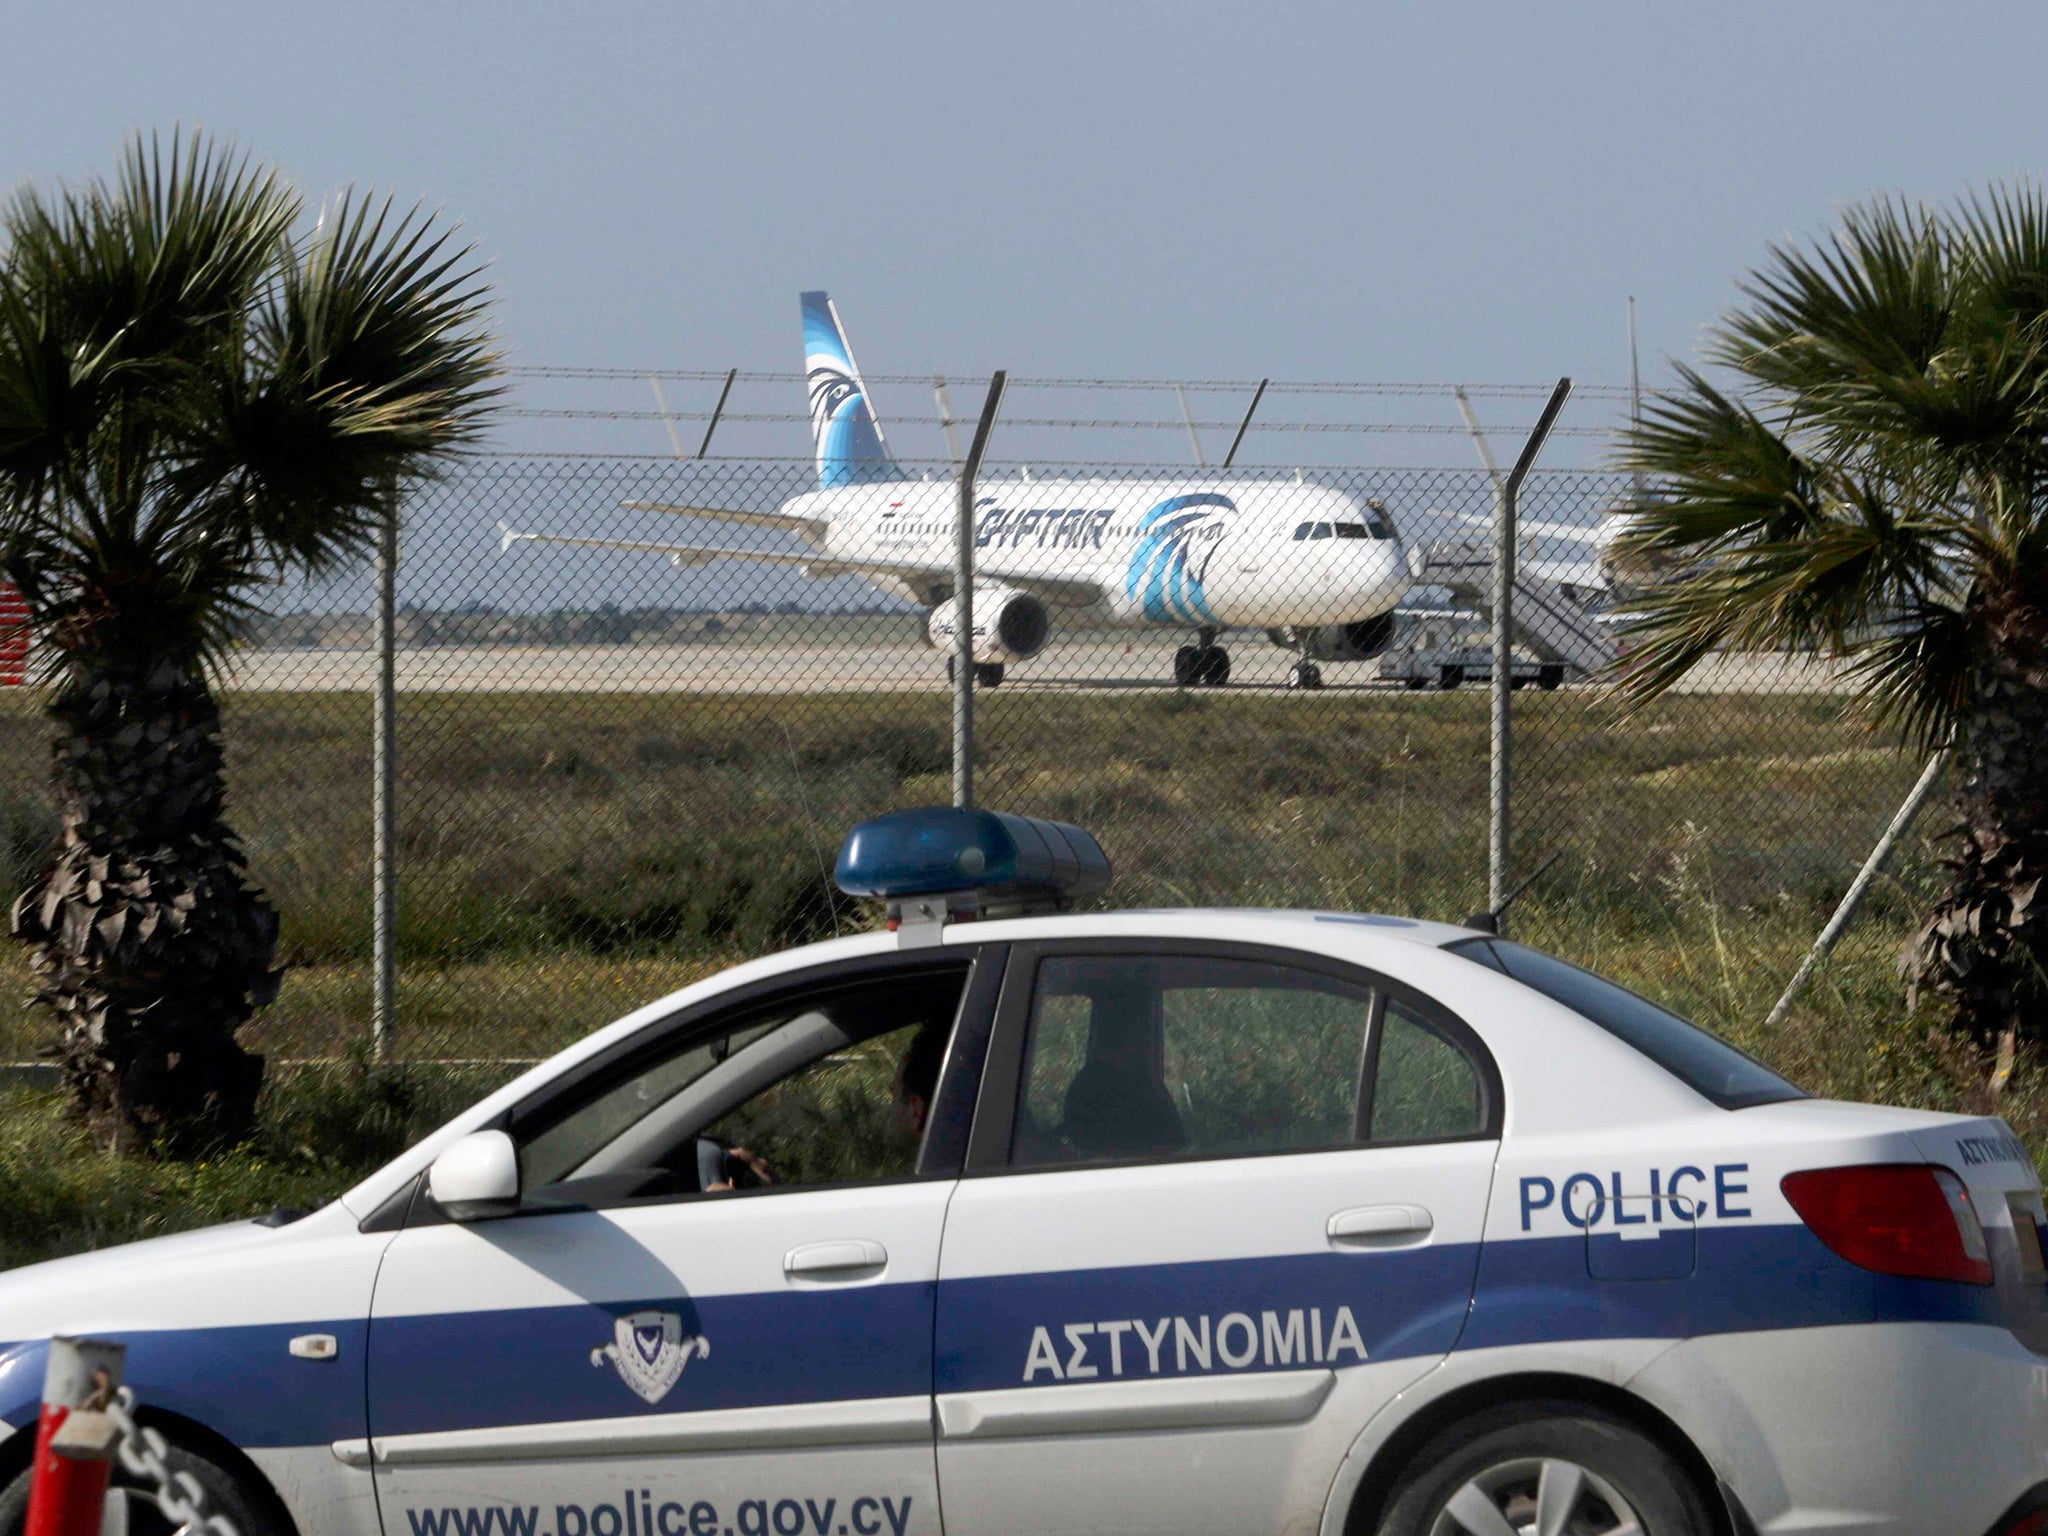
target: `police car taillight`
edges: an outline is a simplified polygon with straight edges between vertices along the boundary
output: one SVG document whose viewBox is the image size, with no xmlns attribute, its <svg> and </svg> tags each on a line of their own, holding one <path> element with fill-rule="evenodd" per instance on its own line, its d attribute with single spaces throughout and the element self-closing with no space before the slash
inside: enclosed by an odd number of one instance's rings
<svg viewBox="0 0 2048 1536">
<path fill-rule="evenodd" d="M 1780 1188 L 1803 1221 L 1834 1253 L 1863 1268 L 1889 1275 L 1991 1285 L 1993 1278 L 1984 1232 L 1963 1182 L 1946 1169 L 1914 1164 L 1854 1166 L 1802 1171 L 1784 1176 Z"/>
</svg>

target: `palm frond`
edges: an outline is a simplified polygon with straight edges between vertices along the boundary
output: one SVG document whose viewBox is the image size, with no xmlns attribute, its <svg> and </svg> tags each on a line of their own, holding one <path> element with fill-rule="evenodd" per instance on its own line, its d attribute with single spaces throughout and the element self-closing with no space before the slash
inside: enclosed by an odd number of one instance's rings
<svg viewBox="0 0 2048 1536">
<path fill-rule="evenodd" d="M 1658 395 L 1617 458 L 1654 488 L 1635 503 L 1614 552 L 1620 563 L 1663 573 L 1636 594 L 1628 609 L 1632 649 L 1617 676 L 1622 690 L 1638 701 L 1669 688 L 1714 649 L 1807 647 L 1849 658 L 1868 710 L 1930 744 L 1947 740 L 1975 706 L 1972 664 L 1994 643 L 1975 596 L 2000 591 L 2048 598 L 2048 209 L 2038 187 L 1995 188 L 1944 212 L 1887 199 L 1845 212 L 1832 234 L 1807 248 L 1775 247 L 1714 333 L 1708 358 L 1732 377 L 1725 385 L 1680 368 L 1678 387 Z"/>
<path fill-rule="evenodd" d="M 133 142 L 112 179 L 50 194 L 25 188 L 0 208 L 0 561 L 41 622 L 75 630 L 111 618 L 123 603 L 157 614 L 167 648 L 218 655 L 251 615 L 263 580 L 281 566 L 315 573 L 360 552 L 374 534 L 394 482 L 418 476 L 477 439 L 497 390 L 498 363 L 484 323 L 487 294 L 471 252 L 421 209 L 396 213 L 388 199 L 345 197 L 309 231 L 293 233 L 303 205 L 276 173 L 230 147 L 177 133 Z"/>
</svg>

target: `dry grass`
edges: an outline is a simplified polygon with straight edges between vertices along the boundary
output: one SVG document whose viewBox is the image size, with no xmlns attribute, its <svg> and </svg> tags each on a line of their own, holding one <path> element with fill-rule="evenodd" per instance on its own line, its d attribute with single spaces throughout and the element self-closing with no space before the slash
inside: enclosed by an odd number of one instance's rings
<svg viewBox="0 0 2048 1536">
<path fill-rule="evenodd" d="M 611 1017 L 731 960 L 872 920 L 830 891 L 824 867 L 848 825 L 878 810 L 947 798 L 947 701 L 933 696 L 438 696 L 402 700 L 400 1047 L 407 1058 L 521 1058 L 544 1054 Z M 1917 839 L 1876 891 L 1860 926 L 1780 1030 L 1759 1023 L 1918 766 L 1816 697 L 1682 697 L 1621 723 L 1578 694 L 1517 699 L 1517 858 L 1523 868 L 1564 853 L 1516 911 L 1517 935 L 1591 966 L 1711 1025 L 1821 1094 L 1952 1108 L 1974 1104 L 1973 1067 L 1904 1016 L 1892 958 L 1935 881 L 1930 847 Z M 1485 885 L 1486 701 L 1481 695 L 1336 694 L 1316 698 L 1159 692 L 1093 695 L 1005 689 L 981 701 L 984 803 L 1077 821 L 1097 832 L 1117 863 L 1120 905 L 1234 904 L 1383 910 L 1455 919 L 1481 904 Z M 367 1033 L 370 885 L 367 703 L 339 696 L 235 695 L 229 705 L 233 819 L 284 918 L 285 989 L 250 1034 L 273 1057 L 339 1056 Z M 43 831 L 41 724 L 16 700 L 0 703 L 0 849 L 18 880 Z M 94 1166 L 36 1102 L 0 1111 L 0 1142 L 50 1167 Z M 148 1223 L 195 1221 L 227 1209 L 235 1177 L 190 1200 L 141 1169 Z M 0 1059 L 33 1055 L 47 1028 L 37 1016 L 0 1005 Z M 2030 1067 L 2004 1104 L 2024 1135 L 2043 1114 Z M 273 1150 L 247 1163 L 247 1204 L 261 1202 L 284 1176 Z M 20 950 L 0 946 L 0 998 L 27 990 Z M 106 1217 L 51 1240 L 73 1246 L 138 1229 Z M 333 1183 L 363 1161 L 331 1147 L 319 1166 Z"/>
</svg>

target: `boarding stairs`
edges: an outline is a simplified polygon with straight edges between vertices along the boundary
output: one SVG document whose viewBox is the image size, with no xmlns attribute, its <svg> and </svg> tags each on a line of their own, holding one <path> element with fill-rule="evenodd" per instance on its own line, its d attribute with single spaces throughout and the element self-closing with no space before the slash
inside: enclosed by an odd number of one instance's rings
<svg viewBox="0 0 2048 1536">
<path fill-rule="evenodd" d="M 1512 639 L 1546 661 L 1561 663 L 1589 676 L 1616 660 L 1620 648 L 1610 627 L 1578 598 L 1572 585 L 1518 572 L 1513 584 L 1510 624 Z M 1422 547 L 1412 569 L 1417 584 L 1445 587 L 1461 602 L 1476 608 L 1490 626 L 1493 619 L 1494 559 L 1490 540 L 1441 540 Z"/>
</svg>

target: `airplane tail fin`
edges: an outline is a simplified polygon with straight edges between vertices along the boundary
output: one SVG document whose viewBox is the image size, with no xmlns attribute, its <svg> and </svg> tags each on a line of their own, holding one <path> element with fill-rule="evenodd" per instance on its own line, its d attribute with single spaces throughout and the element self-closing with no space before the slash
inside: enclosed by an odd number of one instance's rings
<svg viewBox="0 0 2048 1536">
<path fill-rule="evenodd" d="M 806 291 L 801 296 L 809 406 L 821 488 L 905 478 L 889 452 L 832 302 L 824 291 Z"/>
</svg>

